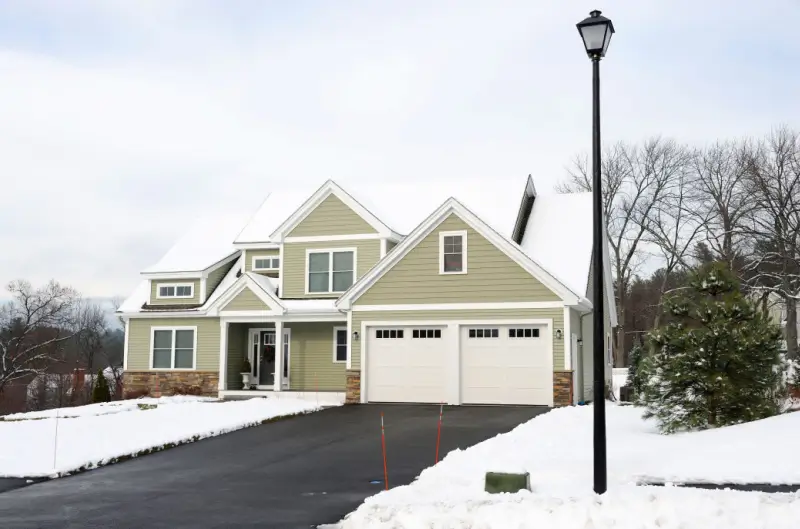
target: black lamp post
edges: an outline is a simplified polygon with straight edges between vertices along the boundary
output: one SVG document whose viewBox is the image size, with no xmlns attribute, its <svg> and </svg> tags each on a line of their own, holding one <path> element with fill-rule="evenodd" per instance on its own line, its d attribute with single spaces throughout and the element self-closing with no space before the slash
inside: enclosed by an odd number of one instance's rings
<svg viewBox="0 0 800 529">
<path fill-rule="evenodd" d="M 603 212 L 601 166 L 600 111 L 599 89 L 600 91 L 599 68 L 600 61 L 605 55 L 614 29 L 612 21 L 602 16 L 600 11 L 596 10 L 591 12 L 589 17 L 576 25 L 582 38 L 587 53 L 592 62 L 593 72 L 593 132 L 592 155 L 593 227 L 593 304 L 594 308 L 593 323 L 593 359 L 594 373 L 593 382 L 594 422 L 593 435 L 594 457 L 594 492 L 601 495 L 607 491 L 607 463 L 605 407 L 605 365 L 603 253 Z"/>
</svg>

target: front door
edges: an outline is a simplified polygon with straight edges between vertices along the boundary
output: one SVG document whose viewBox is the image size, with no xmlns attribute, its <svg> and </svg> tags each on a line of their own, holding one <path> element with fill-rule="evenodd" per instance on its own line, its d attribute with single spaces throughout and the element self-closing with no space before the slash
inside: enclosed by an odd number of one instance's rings
<svg viewBox="0 0 800 529">
<path fill-rule="evenodd" d="M 257 369 L 258 385 L 273 385 L 275 380 L 275 365 L 276 361 L 275 354 L 275 331 L 261 331 L 259 341 L 260 345 L 258 354 Z"/>
</svg>

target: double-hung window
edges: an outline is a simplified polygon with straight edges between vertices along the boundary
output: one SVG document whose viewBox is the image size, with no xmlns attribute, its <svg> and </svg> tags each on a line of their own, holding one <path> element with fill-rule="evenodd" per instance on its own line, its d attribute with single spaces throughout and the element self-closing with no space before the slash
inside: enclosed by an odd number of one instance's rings
<svg viewBox="0 0 800 529">
<path fill-rule="evenodd" d="M 195 369 L 196 327 L 175 327 L 173 328 L 152 328 L 152 369 Z"/>
<path fill-rule="evenodd" d="M 463 274 L 467 272 L 467 231 L 454 231 L 440 232 L 440 243 L 439 247 L 440 257 L 440 274 Z"/>
<path fill-rule="evenodd" d="M 307 293 L 340 293 L 346 291 L 354 283 L 355 277 L 356 253 L 355 249 L 338 249 L 334 250 L 307 250 Z"/>
<path fill-rule="evenodd" d="M 157 285 L 157 298 L 163 299 L 164 298 L 192 298 L 194 295 L 194 285 L 191 283 L 182 283 L 166 284 L 162 283 Z"/>
</svg>

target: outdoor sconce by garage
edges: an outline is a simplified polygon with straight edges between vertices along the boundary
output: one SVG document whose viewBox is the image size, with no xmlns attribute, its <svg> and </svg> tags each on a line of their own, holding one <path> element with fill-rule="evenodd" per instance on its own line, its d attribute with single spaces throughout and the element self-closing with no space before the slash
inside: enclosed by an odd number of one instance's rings
<svg viewBox="0 0 800 529">
<path fill-rule="evenodd" d="M 352 335 L 353 341 L 358 341 L 359 339 L 359 332 L 357 331 L 353 331 Z"/>
<path fill-rule="evenodd" d="M 555 332 L 556 339 L 561 340 L 563 336 L 563 333 L 561 329 L 557 329 Z"/>
</svg>

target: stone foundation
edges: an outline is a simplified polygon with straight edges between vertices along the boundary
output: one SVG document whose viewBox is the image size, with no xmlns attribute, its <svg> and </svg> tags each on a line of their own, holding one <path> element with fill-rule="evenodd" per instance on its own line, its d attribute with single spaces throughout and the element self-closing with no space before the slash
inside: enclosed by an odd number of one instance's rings
<svg viewBox="0 0 800 529">
<path fill-rule="evenodd" d="M 557 371 L 553 373 L 553 397 L 554 407 L 568 406 L 573 404 L 573 371 Z"/>
<path fill-rule="evenodd" d="M 346 395 L 345 404 L 357 404 L 361 402 L 360 389 L 360 381 L 361 375 L 360 370 L 346 370 Z"/>
<path fill-rule="evenodd" d="M 128 398 L 129 395 L 139 393 L 144 390 L 148 390 L 150 397 L 171 396 L 175 389 L 199 387 L 202 395 L 209 396 L 218 396 L 218 372 L 196 371 L 176 371 L 174 372 L 125 372 L 123 376 L 124 398 Z"/>
</svg>

